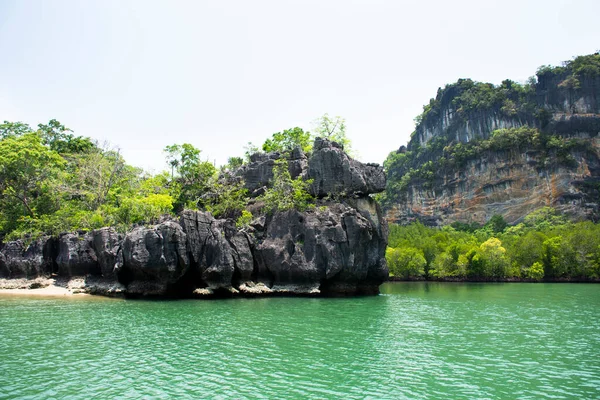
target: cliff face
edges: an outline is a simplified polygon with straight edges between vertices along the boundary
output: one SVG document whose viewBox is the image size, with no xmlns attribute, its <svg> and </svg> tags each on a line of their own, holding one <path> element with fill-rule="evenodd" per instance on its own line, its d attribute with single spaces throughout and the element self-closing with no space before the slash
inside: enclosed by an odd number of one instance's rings
<svg viewBox="0 0 600 400">
<path fill-rule="evenodd" d="M 0 247 L 0 278 L 32 278 L 54 274 L 61 278 L 86 277 L 81 290 L 97 294 L 111 295 L 188 297 L 218 294 L 366 294 L 376 294 L 380 285 L 389 276 L 384 254 L 387 243 L 387 225 L 379 205 L 368 195 L 385 189 L 385 176 L 380 166 L 365 165 L 351 159 L 334 143 L 319 139 L 310 158 L 293 151 L 290 166 L 299 170 L 294 173 L 313 179 L 315 197 L 328 197 L 319 201 L 316 208 L 302 212 L 293 210 L 269 213 L 254 220 L 249 226 L 238 228 L 232 219 L 216 219 L 208 212 L 185 210 L 178 220 L 167 220 L 155 226 L 136 228 L 122 236 L 109 227 L 87 233 L 66 233 L 57 238 L 42 238 L 28 245 L 20 241 L 10 242 Z M 253 191 L 264 189 L 273 173 L 274 161 L 281 155 L 272 154 L 256 157 L 238 173 Z M 326 172 L 331 168 L 341 172 L 338 178 Z"/>
<path fill-rule="evenodd" d="M 506 80 L 499 87 L 463 79 L 438 91 L 438 95 L 426 106 L 408 146 L 390 154 L 385 164 L 389 182 L 383 201 L 388 221 L 403 223 L 419 220 L 429 225 L 443 225 L 457 221 L 484 223 L 495 214 L 500 214 L 510 223 L 517 222 L 531 211 L 543 206 L 551 206 L 575 218 L 597 220 L 599 216 L 600 178 L 600 54 L 577 58 L 563 67 L 543 67 L 538 71 L 537 82 L 522 85 Z"/>
</svg>

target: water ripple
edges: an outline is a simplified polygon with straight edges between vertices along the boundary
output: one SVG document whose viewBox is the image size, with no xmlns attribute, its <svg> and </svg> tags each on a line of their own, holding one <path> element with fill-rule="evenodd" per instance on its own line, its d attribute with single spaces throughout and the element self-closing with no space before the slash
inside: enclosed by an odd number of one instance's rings
<svg viewBox="0 0 600 400">
<path fill-rule="evenodd" d="M 423 399 L 428 398 L 481 399 L 600 398 L 600 318 L 597 312 L 600 301 L 600 285 L 543 285 L 511 284 L 468 285 L 415 283 L 384 285 L 384 296 L 340 299 L 285 298 L 155 302 L 96 299 L 40 299 L 0 297 L 0 398 L 44 399 L 169 398 L 256 399 L 288 398 L 343 399 Z"/>
</svg>

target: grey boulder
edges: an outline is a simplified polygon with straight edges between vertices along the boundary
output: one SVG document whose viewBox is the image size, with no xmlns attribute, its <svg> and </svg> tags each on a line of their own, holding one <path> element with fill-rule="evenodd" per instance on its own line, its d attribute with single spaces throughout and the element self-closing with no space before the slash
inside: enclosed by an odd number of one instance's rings
<svg viewBox="0 0 600 400">
<path fill-rule="evenodd" d="M 59 236 L 58 243 L 58 255 L 56 259 L 56 263 L 58 267 L 58 275 L 66 277 L 90 275 L 100 275 L 101 273 L 96 254 L 92 246 L 92 237 L 89 233 L 85 234 L 79 233 L 64 233 Z"/>
<path fill-rule="evenodd" d="M 189 261 L 186 246 L 186 235 L 178 223 L 171 221 L 167 221 L 150 228 L 144 227 L 137 227 L 127 234 L 122 245 L 123 265 L 118 271 L 119 281 L 127 285 L 127 292 L 131 294 L 150 295 L 160 295 L 165 294 L 189 271 Z"/>
<path fill-rule="evenodd" d="M 343 197 L 352 195 L 361 196 L 385 191 L 386 179 L 383 168 L 377 164 L 364 164 L 349 157 L 337 143 L 321 138 L 315 138 L 313 153 L 308 162 L 308 178 L 313 180 L 311 191 L 316 197 L 339 196 Z"/>
</svg>

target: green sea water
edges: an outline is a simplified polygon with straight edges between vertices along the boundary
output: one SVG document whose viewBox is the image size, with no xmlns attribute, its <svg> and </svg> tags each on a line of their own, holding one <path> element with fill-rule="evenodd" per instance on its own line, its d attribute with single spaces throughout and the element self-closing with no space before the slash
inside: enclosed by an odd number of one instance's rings
<svg viewBox="0 0 600 400">
<path fill-rule="evenodd" d="M 217 398 L 224 399 L 322 398 L 327 399 L 533 399 L 600 398 L 600 284 L 500 284 L 390 283 L 382 286 L 380 296 L 349 298 L 270 298 L 193 301 L 142 301 L 96 298 L 41 298 L 0 296 L 0 398 L 63 399 Z"/>
</svg>

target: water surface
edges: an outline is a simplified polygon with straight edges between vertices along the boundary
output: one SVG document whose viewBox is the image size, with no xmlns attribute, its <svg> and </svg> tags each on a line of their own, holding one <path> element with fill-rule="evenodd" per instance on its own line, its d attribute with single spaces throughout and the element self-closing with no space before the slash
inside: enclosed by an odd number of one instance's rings
<svg viewBox="0 0 600 400">
<path fill-rule="evenodd" d="M 109 398 L 296 398 L 394 399 L 399 398 L 524 398 L 600 398 L 600 285 L 572 284 L 521 284 L 392 283 L 383 285 L 381 296 L 337 299 L 305 298 L 275 298 L 196 301 L 139 301 L 106 299 L 93 297 L 40 299 L 9 296 L 0 297 L 0 398 L 104 399 Z"/>
</svg>

